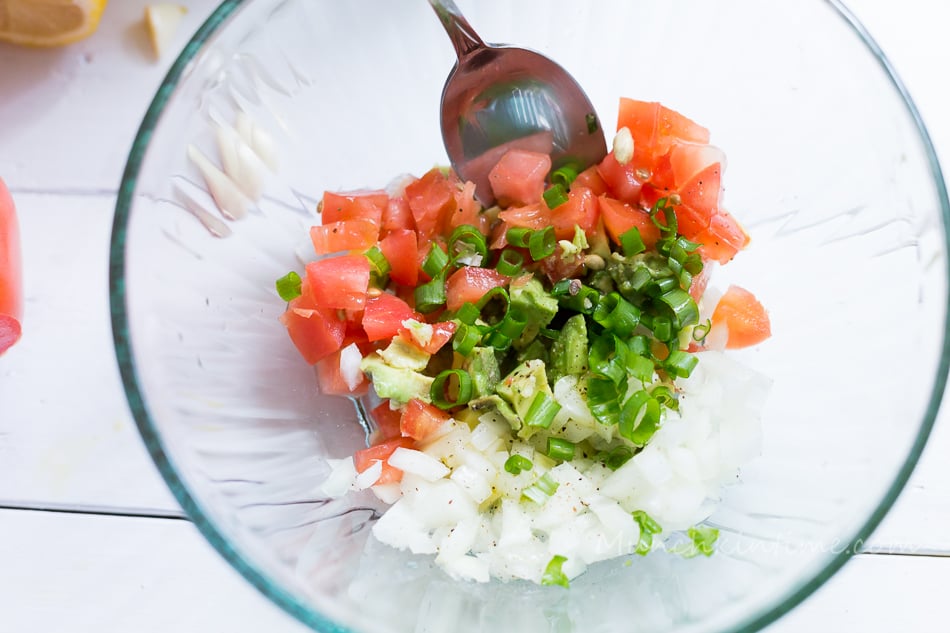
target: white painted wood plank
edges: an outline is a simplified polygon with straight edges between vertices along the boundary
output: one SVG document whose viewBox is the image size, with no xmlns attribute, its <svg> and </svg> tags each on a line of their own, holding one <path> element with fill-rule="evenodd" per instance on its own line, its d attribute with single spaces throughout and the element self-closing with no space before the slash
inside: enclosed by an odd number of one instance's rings
<svg viewBox="0 0 950 633">
<path fill-rule="evenodd" d="M 22 48 L 0 43 L 0 174 L 12 189 L 70 189 L 115 191 L 134 135 L 148 105 L 177 53 L 219 2 L 215 0 L 187 0 L 188 11 L 169 49 L 160 61 L 155 61 L 149 49 L 142 21 L 144 8 L 150 0 L 124 0 L 109 3 L 98 31 L 88 39 L 65 48 L 45 50 Z"/>
<path fill-rule="evenodd" d="M 278 609 L 235 573 L 187 521 L 109 517 L 0 510 L 0 595 L 5 596 L 2 623 L 5 632 L 66 631 L 73 633 L 166 633 L 171 630 L 180 633 L 301 633 L 307 629 Z M 868 633 L 888 633 L 899 630 L 927 633 L 947 630 L 945 623 L 934 618 L 934 606 L 942 603 L 950 577 L 950 558 L 863 555 L 854 559 L 818 593 L 768 629 L 766 633 L 798 633 L 804 631 L 864 631 Z"/>
</svg>

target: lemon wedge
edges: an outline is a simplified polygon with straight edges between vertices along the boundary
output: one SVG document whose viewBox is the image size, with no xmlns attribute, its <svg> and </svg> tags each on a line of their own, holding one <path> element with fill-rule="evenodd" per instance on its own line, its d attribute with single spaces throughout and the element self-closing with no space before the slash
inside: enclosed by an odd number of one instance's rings
<svg viewBox="0 0 950 633">
<path fill-rule="evenodd" d="M 187 8 L 181 5 L 169 3 L 159 3 L 145 7 L 145 22 L 152 48 L 156 58 L 160 58 L 173 39 L 183 17 L 187 12 Z"/>
<path fill-rule="evenodd" d="M 75 42 L 92 34 L 98 26 L 102 12 L 107 4 L 107 0 L 0 0 L 0 40 L 17 44 L 46 47 L 59 46 Z"/>
</svg>

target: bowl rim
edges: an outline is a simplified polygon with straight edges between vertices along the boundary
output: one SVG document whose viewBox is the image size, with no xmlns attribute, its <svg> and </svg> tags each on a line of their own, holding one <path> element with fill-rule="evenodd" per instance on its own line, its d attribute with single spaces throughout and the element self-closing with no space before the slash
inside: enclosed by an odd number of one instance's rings
<svg viewBox="0 0 950 633">
<path fill-rule="evenodd" d="M 251 0 L 224 0 L 203 23 L 185 46 L 162 81 L 144 116 L 131 147 L 118 192 L 110 241 L 109 270 L 110 313 L 114 347 L 124 390 L 134 420 L 150 455 L 175 498 L 194 525 L 228 563 L 265 596 L 289 614 L 315 630 L 330 633 L 353 633 L 348 629 L 335 623 L 283 588 L 230 544 L 222 529 L 208 516 L 173 466 L 165 450 L 165 444 L 146 407 L 132 350 L 126 304 L 125 272 L 126 262 L 126 235 L 140 170 L 153 134 L 165 109 L 190 65 L 236 12 Z M 835 552 L 819 571 L 773 605 L 737 624 L 731 633 L 753 633 L 772 623 L 796 607 L 832 577 L 859 549 L 881 522 L 904 488 L 924 449 L 937 417 L 950 370 L 950 309 L 944 313 L 944 328 L 937 373 L 924 416 L 913 444 L 882 499 L 844 547 Z M 876 59 L 893 87 L 901 97 L 922 142 L 939 202 L 944 252 L 950 254 L 950 205 L 947 188 L 933 143 L 916 106 L 886 55 L 855 15 L 839 0 L 820 0 L 836 12 Z M 950 259 L 944 258 L 944 274 L 950 280 Z"/>
</svg>

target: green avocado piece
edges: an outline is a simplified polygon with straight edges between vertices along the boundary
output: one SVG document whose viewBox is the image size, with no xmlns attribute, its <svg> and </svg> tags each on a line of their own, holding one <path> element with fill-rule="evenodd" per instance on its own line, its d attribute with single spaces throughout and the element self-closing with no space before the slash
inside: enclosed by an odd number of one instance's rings
<svg viewBox="0 0 950 633">
<path fill-rule="evenodd" d="M 550 355 L 549 372 L 549 379 L 552 384 L 562 377 L 568 375 L 581 375 L 588 370 L 588 336 L 585 317 L 581 314 L 577 314 L 567 320 L 561 330 L 560 336 L 552 342 Z"/>
<path fill-rule="evenodd" d="M 378 352 L 379 355 L 385 363 L 392 367 L 422 371 L 427 367 L 430 359 L 430 355 L 412 344 L 406 341 L 401 337 L 394 337 L 388 347 Z"/>
<path fill-rule="evenodd" d="M 496 393 L 509 403 L 522 422 L 526 417 L 535 397 L 542 391 L 553 398 L 553 394 L 547 380 L 545 364 L 542 360 L 529 360 L 520 364 L 501 381 L 496 388 Z M 522 425 L 517 435 L 523 439 L 527 439 L 541 428 L 541 427 Z"/>
<path fill-rule="evenodd" d="M 494 394 L 471 400 L 468 405 L 470 409 L 479 413 L 491 412 L 495 412 L 502 416 L 510 425 L 513 431 L 518 431 L 522 426 L 522 420 L 506 401 L 496 394 Z"/>
<path fill-rule="evenodd" d="M 424 375 L 415 370 L 403 367 L 395 367 L 387 363 L 376 351 L 363 358 L 360 366 L 362 371 L 370 376 L 375 390 L 380 398 L 391 399 L 398 403 L 405 403 L 416 398 L 430 403 L 430 392 L 433 378 Z"/>
<path fill-rule="evenodd" d="M 500 368 L 493 348 L 480 346 L 473 349 L 470 357 L 466 359 L 464 367 L 472 379 L 474 395 L 478 398 L 493 394 L 496 386 L 501 379 Z"/>
<path fill-rule="evenodd" d="M 524 282 L 512 283 L 509 289 L 511 309 L 518 311 L 527 321 L 527 325 L 519 338 L 512 343 L 516 350 L 523 350 L 536 338 L 541 328 L 547 326 L 557 313 L 559 307 L 558 300 L 545 291 L 540 281 L 532 277 Z"/>
</svg>

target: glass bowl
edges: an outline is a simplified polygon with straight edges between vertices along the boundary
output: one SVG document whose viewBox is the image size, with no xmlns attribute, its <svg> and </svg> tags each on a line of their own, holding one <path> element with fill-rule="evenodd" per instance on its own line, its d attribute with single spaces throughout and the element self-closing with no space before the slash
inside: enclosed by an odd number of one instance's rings
<svg viewBox="0 0 950 633">
<path fill-rule="evenodd" d="M 381 632 L 438 631 L 752 631 L 783 615 L 831 576 L 872 532 L 905 484 L 931 429 L 947 376 L 947 196 L 936 158 L 917 112 L 881 52 L 852 16 L 836 2 L 775 3 L 682 1 L 671 3 L 540 1 L 465 3 L 462 8 L 486 41 L 517 43 L 546 53 L 573 73 L 610 126 L 620 96 L 660 101 L 707 126 L 730 158 L 724 181 L 728 205 L 752 233 L 754 243 L 714 279 L 722 288 L 733 279 L 754 290 L 772 314 L 773 339 L 736 357 L 775 381 L 764 412 L 761 454 L 745 466 L 709 520 L 722 534 L 715 556 L 688 560 L 664 553 L 597 563 L 566 590 L 521 582 L 477 584 L 452 581 L 425 556 L 413 556 L 373 542 L 369 528 L 383 507 L 368 492 L 330 501 L 317 492 L 328 471 L 326 458 L 350 455 L 364 440 L 352 407 L 345 399 L 322 397 L 277 319 L 285 307 L 274 291 L 274 279 L 300 266 L 297 257 L 323 191 L 382 186 L 400 172 L 421 173 L 445 160 L 438 119 L 440 90 L 454 60 L 448 40 L 425 1 L 237 0 L 223 3 L 183 51 L 150 106 L 133 146 L 118 200 L 111 250 L 111 300 L 116 351 L 129 403 L 151 454 L 183 508 L 216 549 L 266 596 L 316 630 Z M 279 169 L 255 185 L 260 196 L 247 217 L 233 222 L 220 214 L 187 148 L 218 164 L 215 127 L 253 126 Z"/>
</svg>

